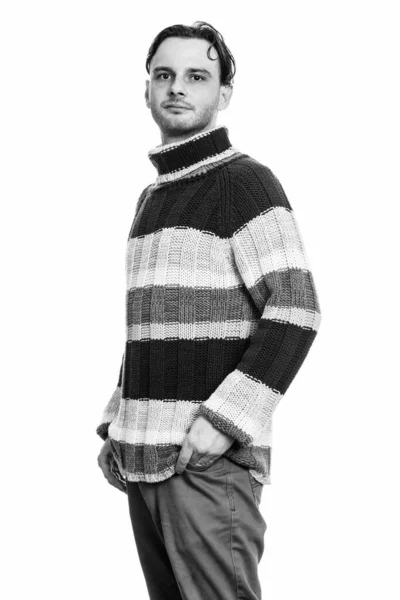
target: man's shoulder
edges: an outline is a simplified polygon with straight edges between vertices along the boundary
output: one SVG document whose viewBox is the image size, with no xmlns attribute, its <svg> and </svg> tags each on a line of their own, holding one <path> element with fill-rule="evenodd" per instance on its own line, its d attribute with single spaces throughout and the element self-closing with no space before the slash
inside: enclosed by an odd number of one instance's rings
<svg viewBox="0 0 400 600">
<path fill-rule="evenodd" d="M 251 156 L 243 153 L 237 158 L 229 163 L 228 164 L 228 168 L 232 179 L 246 180 L 246 178 L 252 178 L 256 175 L 263 177 L 274 177 L 272 170 L 268 166 Z"/>
<path fill-rule="evenodd" d="M 229 176 L 233 201 L 236 199 L 251 198 L 256 201 L 259 206 L 264 208 L 267 206 L 283 206 L 287 208 L 291 207 L 280 181 L 270 167 L 256 159 L 244 153 L 229 165 Z"/>
</svg>

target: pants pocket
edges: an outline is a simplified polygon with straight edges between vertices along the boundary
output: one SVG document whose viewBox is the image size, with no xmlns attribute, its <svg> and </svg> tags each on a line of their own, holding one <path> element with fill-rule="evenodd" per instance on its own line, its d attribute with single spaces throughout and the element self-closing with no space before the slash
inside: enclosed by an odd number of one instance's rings
<svg viewBox="0 0 400 600">
<path fill-rule="evenodd" d="M 197 472 L 201 472 L 207 470 L 212 470 L 216 468 L 220 468 L 221 467 L 223 462 L 222 460 L 222 456 L 221 456 L 211 463 L 201 466 L 197 466 L 187 463 L 186 468 L 188 470 Z"/>
<path fill-rule="evenodd" d="M 262 494 L 263 488 L 263 484 L 259 482 L 251 475 L 250 471 L 248 471 L 248 475 L 252 492 L 254 500 L 258 508 L 259 504 L 260 505 Z"/>
</svg>

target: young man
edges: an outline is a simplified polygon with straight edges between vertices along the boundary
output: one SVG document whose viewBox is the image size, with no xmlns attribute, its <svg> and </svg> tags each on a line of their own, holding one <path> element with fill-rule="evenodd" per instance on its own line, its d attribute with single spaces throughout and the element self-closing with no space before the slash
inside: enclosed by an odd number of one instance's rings
<svg viewBox="0 0 400 600">
<path fill-rule="evenodd" d="M 165 29 L 154 39 L 147 58 L 146 104 L 159 127 L 162 143 L 147 153 L 157 170 L 157 179 L 141 193 L 127 242 L 126 265 L 126 341 L 117 387 L 106 408 L 96 432 L 106 441 L 97 460 L 108 482 L 127 492 L 133 532 L 151 600 L 227 600 L 262 598 L 257 568 L 264 549 L 264 535 L 267 527 L 259 508 L 264 483 L 271 484 L 272 414 L 302 364 L 314 340 L 320 323 L 320 308 L 313 279 L 293 211 L 279 181 L 269 168 L 232 146 L 226 127 L 216 125 L 218 112 L 229 107 L 235 62 L 220 33 L 207 23 L 198 22 L 192 27 L 177 25 Z"/>
</svg>

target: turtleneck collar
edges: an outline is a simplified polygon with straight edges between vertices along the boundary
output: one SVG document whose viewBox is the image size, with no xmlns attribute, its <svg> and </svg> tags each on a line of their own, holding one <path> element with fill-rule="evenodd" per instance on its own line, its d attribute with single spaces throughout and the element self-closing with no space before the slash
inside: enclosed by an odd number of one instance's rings
<svg viewBox="0 0 400 600">
<path fill-rule="evenodd" d="M 162 183 L 168 181 L 173 181 L 182 177 L 204 165 L 220 161 L 238 152 L 231 144 L 226 126 L 218 126 L 211 129 L 201 132 L 181 141 L 167 144 L 162 144 L 148 151 L 148 156 L 150 160 L 156 168 L 158 173 L 157 183 Z"/>
</svg>

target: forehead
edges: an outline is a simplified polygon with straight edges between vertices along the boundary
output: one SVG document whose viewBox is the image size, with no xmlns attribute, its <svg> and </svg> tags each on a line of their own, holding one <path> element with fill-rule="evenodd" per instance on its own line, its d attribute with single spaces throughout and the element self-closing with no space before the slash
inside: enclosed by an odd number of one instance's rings
<svg viewBox="0 0 400 600">
<path fill-rule="evenodd" d="M 164 40 L 161 43 L 153 57 L 151 62 L 150 69 L 153 69 L 158 66 L 167 66 L 176 70 L 199 67 L 208 69 L 212 73 L 218 73 L 219 58 L 215 47 L 211 48 L 210 52 L 211 60 L 207 55 L 208 49 L 211 44 L 208 40 L 193 38 L 187 38 L 171 37 Z"/>
</svg>

